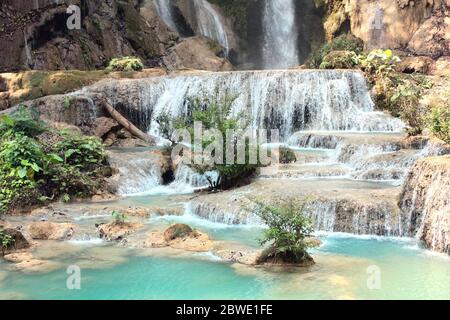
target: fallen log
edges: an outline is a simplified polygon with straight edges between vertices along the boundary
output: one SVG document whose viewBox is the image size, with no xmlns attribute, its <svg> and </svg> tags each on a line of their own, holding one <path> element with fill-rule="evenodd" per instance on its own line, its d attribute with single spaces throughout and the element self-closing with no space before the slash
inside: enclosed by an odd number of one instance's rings
<svg viewBox="0 0 450 320">
<path fill-rule="evenodd" d="M 111 117 L 115 120 L 128 131 L 133 135 L 138 138 L 152 145 L 156 145 L 156 138 L 152 136 L 145 133 L 135 126 L 128 120 L 123 116 L 110 104 L 105 100 L 107 99 L 102 99 L 102 103 L 107 112 L 109 113 Z"/>
</svg>

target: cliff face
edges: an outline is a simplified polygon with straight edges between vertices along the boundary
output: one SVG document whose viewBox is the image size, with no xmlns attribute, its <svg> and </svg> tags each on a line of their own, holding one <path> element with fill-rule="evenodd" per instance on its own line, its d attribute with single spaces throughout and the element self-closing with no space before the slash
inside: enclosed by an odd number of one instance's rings
<svg viewBox="0 0 450 320">
<path fill-rule="evenodd" d="M 326 37 L 330 39 L 342 32 L 351 32 L 365 42 L 367 48 L 387 48 L 404 50 L 414 54 L 436 57 L 450 54 L 450 0 L 395 0 L 381 0 L 377 1 L 365 0 L 316 0 L 317 4 L 324 7 L 325 13 L 324 26 Z"/>
<path fill-rule="evenodd" d="M 30 68 L 44 70 L 77 69 L 90 69 L 103 67 L 113 57 L 128 55 L 139 55 L 144 59 L 147 65 L 155 65 L 167 46 L 170 45 L 170 37 L 167 29 L 156 20 L 150 22 L 139 15 L 137 0 L 119 1 L 84 0 L 62 1 L 57 6 L 51 0 L 29 1 L 4 0 L 1 5 L 0 22 L 4 27 L 0 34 L 2 45 L 0 51 L 3 58 L 0 62 L 0 71 L 7 71 Z M 78 30 L 69 30 L 66 23 L 70 15 L 65 12 L 69 4 L 76 4 L 81 8 L 82 16 L 82 28 Z"/>
<path fill-rule="evenodd" d="M 440 156 L 425 158 L 417 161 L 411 169 L 406 179 L 400 199 L 400 206 L 404 223 L 403 224 L 405 234 L 411 236 L 415 236 L 424 241 L 429 248 L 436 251 L 450 253 L 450 156 Z"/>
</svg>

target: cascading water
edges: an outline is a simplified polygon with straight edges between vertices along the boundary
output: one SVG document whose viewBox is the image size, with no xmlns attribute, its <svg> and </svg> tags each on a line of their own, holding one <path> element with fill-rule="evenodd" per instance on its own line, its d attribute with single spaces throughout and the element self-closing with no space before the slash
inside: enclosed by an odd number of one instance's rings
<svg viewBox="0 0 450 320">
<path fill-rule="evenodd" d="M 209 2 L 205 0 L 193 0 L 198 28 L 198 32 L 202 35 L 209 38 L 214 40 L 220 44 L 225 50 L 226 55 L 228 56 L 229 50 L 229 42 L 227 34 L 223 23 L 222 18 Z"/>
<path fill-rule="evenodd" d="M 256 71 L 209 73 L 174 76 L 167 76 L 138 80 L 127 80 L 120 83 L 102 83 L 100 88 L 93 86 L 88 90 L 105 92 L 113 104 L 119 106 L 128 106 L 124 111 L 129 118 L 135 119 L 140 127 L 149 129 L 152 134 L 158 134 L 158 126 L 155 120 L 158 115 L 164 112 L 174 117 L 187 113 L 189 106 L 189 98 L 202 98 L 208 96 L 236 96 L 233 106 L 233 112 L 247 114 L 254 128 L 279 129 L 281 138 L 286 141 L 294 132 L 301 130 L 321 130 L 374 131 L 401 131 L 404 125 L 400 120 L 374 110 L 374 105 L 367 89 L 364 76 L 360 72 L 331 70 L 318 71 L 274 70 L 272 71 Z"/>
<path fill-rule="evenodd" d="M 296 28 L 295 9 L 294 0 L 265 0 L 263 23 L 264 34 L 263 53 L 263 69 L 281 69 L 293 67 L 299 65 L 298 40 L 298 33 Z"/>
<path fill-rule="evenodd" d="M 179 31 L 175 22 L 173 14 L 173 5 L 172 0 L 153 0 L 154 4 L 155 7 L 158 15 L 163 21 L 172 31 L 179 32 Z"/>
</svg>

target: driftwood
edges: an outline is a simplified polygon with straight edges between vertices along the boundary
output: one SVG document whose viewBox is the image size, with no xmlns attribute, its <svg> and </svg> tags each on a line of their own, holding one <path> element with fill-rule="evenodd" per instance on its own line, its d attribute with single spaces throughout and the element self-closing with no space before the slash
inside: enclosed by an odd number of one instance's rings
<svg viewBox="0 0 450 320">
<path fill-rule="evenodd" d="M 124 117 L 107 102 L 105 98 L 104 100 L 103 98 L 102 103 L 104 107 L 113 119 L 115 120 L 128 131 L 133 135 L 138 138 L 152 145 L 156 144 L 156 139 L 152 136 L 145 133 L 135 126 L 128 120 Z"/>
</svg>

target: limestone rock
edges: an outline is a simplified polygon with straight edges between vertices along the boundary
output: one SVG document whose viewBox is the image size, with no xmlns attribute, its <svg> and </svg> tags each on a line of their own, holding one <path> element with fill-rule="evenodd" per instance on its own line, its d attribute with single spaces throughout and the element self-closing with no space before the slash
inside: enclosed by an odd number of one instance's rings
<svg viewBox="0 0 450 320">
<path fill-rule="evenodd" d="M 144 242 L 143 247 L 158 248 L 171 247 L 169 248 L 195 252 L 209 252 L 213 247 L 213 242 L 208 235 L 193 229 L 186 225 L 177 225 L 177 227 L 172 226 L 163 232 L 159 231 L 152 231 Z M 175 232 L 177 230 L 180 232 Z"/>
<path fill-rule="evenodd" d="M 37 240 L 66 240 L 71 238 L 75 232 L 76 226 L 70 223 L 55 223 L 45 221 L 41 222 L 35 222 L 28 226 L 28 232 L 31 238 Z"/>
<path fill-rule="evenodd" d="M 165 64 L 171 69 L 177 69 L 188 68 L 201 70 L 218 71 L 230 71 L 234 68 L 229 61 L 223 58 L 218 57 L 214 49 L 214 46 L 211 40 L 205 37 L 196 37 L 188 38 L 176 45 L 164 59 Z"/>
<path fill-rule="evenodd" d="M 138 223 L 132 223 L 128 222 L 120 223 L 114 221 L 107 224 L 103 224 L 98 227 L 100 238 L 105 239 L 108 241 L 119 241 L 125 239 L 129 235 L 136 232 L 144 226 Z"/>
<path fill-rule="evenodd" d="M 435 67 L 435 63 L 433 59 L 429 57 L 425 56 L 413 56 L 409 57 L 402 57 L 400 63 L 396 66 L 396 71 L 406 73 L 414 73 L 416 72 L 424 74 L 430 74 L 434 71 Z"/>
<path fill-rule="evenodd" d="M 432 250 L 441 252 L 450 253 L 450 203 L 449 199 L 450 191 L 450 156 L 436 156 L 422 159 L 417 161 L 411 169 L 404 183 L 399 203 L 401 210 L 402 222 L 405 235 L 420 238 Z"/>
<path fill-rule="evenodd" d="M 435 57 L 446 55 L 450 55 L 450 8 L 448 8 L 446 14 L 442 13 L 434 15 L 424 22 L 414 34 L 408 44 L 408 49 L 418 55 L 427 55 Z"/>
<path fill-rule="evenodd" d="M 132 207 L 130 207 L 125 210 L 125 215 L 127 216 L 136 217 L 140 218 L 147 219 L 150 217 L 150 210 L 146 208 Z"/>
<path fill-rule="evenodd" d="M 112 129 L 115 127 L 119 126 L 119 125 L 114 119 L 106 117 L 98 117 L 100 118 L 96 118 L 93 124 L 94 127 L 93 132 L 96 137 L 101 138 L 106 134 Z"/>
<path fill-rule="evenodd" d="M 68 32 L 64 28 L 66 23 L 61 21 L 66 14 L 67 2 L 45 0 L 29 1 L 4 0 L 2 4 L 2 9 L 5 15 L 0 16 L 0 25 L 5 26 L 0 33 L 0 37 L 3 45 L 0 49 L 0 54 L 3 58 L 0 62 L 0 70 L 14 70 L 30 68 L 47 70 L 68 69 L 85 69 L 104 68 L 113 57 L 134 55 L 142 57 L 147 65 L 158 64 L 158 59 L 166 50 L 166 44 L 163 39 L 170 37 L 164 35 L 169 33 L 166 29 L 157 27 L 157 19 L 150 19 L 142 16 L 137 2 L 133 0 L 117 1 L 90 0 L 88 5 L 80 0 L 76 0 L 69 2 L 83 8 L 82 28 L 73 32 Z"/>
<path fill-rule="evenodd" d="M 18 253 L 12 253 L 4 256 L 4 259 L 15 264 L 14 266 L 17 270 L 30 271 L 51 271 L 56 269 L 60 267 L 57 263 L 50 261 L 37 259 L 29 252 L 20 252 Z"/>
<path fill-rule="evenodd" d="M 433 75 L 440 76 L 450 76 L 450 56 L 446 56 L 439 58 L 435 63 L 435 68 L 433 74 Z"/>
<path fill-rule="evenodd" d="M 261 251 L 236 250 L 219 250 L 214 252 L 214 254 L 223 259 L 230 262 L 243 264 L 246 265 L 256 265 L 258 259 L 261 254 Z"/>
<path fill-rule="evenodd" d="M 11 237 L 11 243 L 5 247 L 3 245 L 2 248 L 3 253 L 9 253 L 15 251 L 29 248 L 30 246 L 29 242 L 26 239 L 21 232 L 16 229 L 8 228 L 9 229 L 4 229 L 0 234 L 0 243 L 1 245 L 4 236 L 8 236 Z"/>
<path fill-rule="evenodd" d="M 194 232 L 192 228 L 187 225 L 183 224 L 176 224 L 171 226 L 164 231 L 164 240 L 168 242 L 176 239 L 185 237 L 189 236 Z"/>
</svg>

